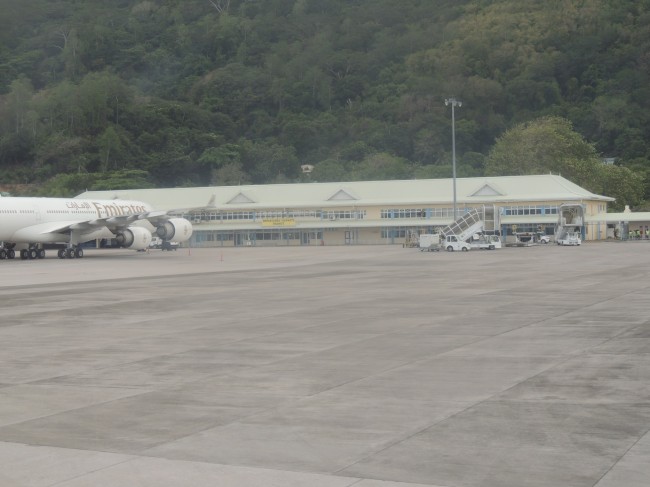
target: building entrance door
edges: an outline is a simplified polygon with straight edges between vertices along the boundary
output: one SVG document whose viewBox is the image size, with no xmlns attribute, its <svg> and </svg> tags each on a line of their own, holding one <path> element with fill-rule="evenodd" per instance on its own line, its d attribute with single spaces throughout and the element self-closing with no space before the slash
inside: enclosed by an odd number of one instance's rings
<svg viewBox="0 0 650 487">
<path fill-rule="evenodd" d="M 346 229 L 344 239 L 345 237 L 345 243 L 346 245 L 350 245 L 356 243 L 356 231 L 353 231 L 347 230 Z"/>
</svg>

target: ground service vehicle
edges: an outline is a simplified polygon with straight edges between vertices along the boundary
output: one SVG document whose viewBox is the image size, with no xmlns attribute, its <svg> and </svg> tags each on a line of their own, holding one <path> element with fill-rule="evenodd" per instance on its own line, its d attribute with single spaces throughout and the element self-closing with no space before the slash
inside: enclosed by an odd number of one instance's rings
<svg viewBox="0 0 650 487">
<path fill-rule="evenodd" d="M 579 233 L 575 232 L 565 232 L 561 237 L 556 240 L 557 245 L 568 246 L 577 246 L 581 245 L 581 238 Z"/>
<path fill-rule="evenodd" d="M 442 240 L 442 236 L 439 234 L 421 234 L 419 237 L 419 247 L 420 251 L 439 251 L 441 247 Z"/>
<path fill-rule="evenodd" d="M 473 249 L 491 250 L 498 249 L 502 248 L 500 237 L 497 235 L 475 235 L 470 244 L 470 248 Z"/>
<path fill-rule="evenodd" d="M 181 245 L 177 242 L 171 241 L 167 241 L 157 237 L 153 237 L 151 242 L 149 245 L 149 249 L 158 249 L 170 251 L 175 250 Z"/>
<path fill-rule="evenodd" d="M 438 251 L 442 249 L 449 251 L 466 251 L 470 250 L 470 246 L 468 243 L 461 240 L 455 235 L 449 235 L 445 236 L 440 234 L 420 234 L 419 246 L 421 251 Z"/>
<path fill-rule="evenodd" d="M 557 245 L 572 246 L 577 246 L 581 245 L 581 237 L 585 230 L 584 222 L 585 206 L 581 204 L 567 204 L 560 205 L 558 212 L 558 224 L 556 228 L 555 240 Z"/>
<path fill-rule="evenodd" d="M 487 207 L 470 209 L 464 213 L 452 223 L 444 228 L 437 234 L 426 234 L 420 235 L 419 242 L 419 247 L 421 251 L 427 250 L 432 251 L 439 250 L 443 248 L 448 251 L 467 251 L 471 248 L 467 240 L 471 239 L 474 234 L 480 234 L 486 231 L 490 232 L 495 230 L 494 210 Z M 501 242 L 499 236 L 491 235 L 497 239 L 488 242 L 486 248 L 488 249 L 501 247 Z"/>
<path fill-rule="evenodd" d="M 450 252 L 455 251 L 470 251 L 470 246 L 468 243 L 461 240 L 455 235 L 446 235 L 444 242 L 444 249 Z"/>
</svg>

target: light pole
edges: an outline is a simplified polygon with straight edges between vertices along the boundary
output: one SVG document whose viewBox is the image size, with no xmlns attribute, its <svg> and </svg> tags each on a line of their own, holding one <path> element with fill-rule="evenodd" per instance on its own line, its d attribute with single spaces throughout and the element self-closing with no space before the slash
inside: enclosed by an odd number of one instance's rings
<svg viewBox="0 0 650 487">
<path fill-rule="evenodd" d="M 449 97 L 451 98 L 445 99 L 445 106 L 451 105 L 452 111 L 452 162 L 453 184 L 453 220 L 456 221 L 457 217 L 457 208 L 456 185 L 456 159 L 455 136 L 455 107 L 458 106 L 459 108 L 462 106 L 462 102 L 458 100 L 454 97 Z"/>
</svg>

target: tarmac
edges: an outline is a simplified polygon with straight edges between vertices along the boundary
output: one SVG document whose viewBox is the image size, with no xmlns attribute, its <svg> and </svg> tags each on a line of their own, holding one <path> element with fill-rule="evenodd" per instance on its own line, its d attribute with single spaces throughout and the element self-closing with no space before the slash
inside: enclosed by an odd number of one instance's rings
<svg viewBox="0 0 650 487">
<path fill-rule="evenodd" d="M 299 487 L 446 487 L 649 486 L 650 479 L 650 242 L 602 242 L 573 247 L 542 246 L 488 251 L 424 253 L 399 246 L 380 246 L 181 249 L 175 252 L 87 251 L 84 259 L 60 260 L 52 253 L 43 261 L 0 261 L 0 486 L 59 487 Z"/>
</svg>

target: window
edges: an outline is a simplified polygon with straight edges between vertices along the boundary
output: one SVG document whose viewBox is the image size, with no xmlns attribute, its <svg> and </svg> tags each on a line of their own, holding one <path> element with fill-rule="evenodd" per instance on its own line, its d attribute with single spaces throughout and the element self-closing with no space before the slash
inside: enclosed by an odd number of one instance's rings
<svg viewBox="0 0 650 487">
<path fill-rule="evenodd" d="M 408 228 L 404 227 L 383 227 L 381 230 L 381 238 L 387 239 L 400 238 L 406 238 Z"/>
<path fill-rule="evenodd" d="M 382 209 L 380 218 L 385 219 L 394 219 L 417 218 L 426 218 L 426 214 L 427 210 L 421 208 L 419 209 Z"/>
<path fill-rule="evenodd" d="M 502 211 L 504 215 L 509 216 L 532 215 L 557 214 L 557 206 L 549 206 L 527 205 L 516 206 L 502 207 Z"/>
<path fill-rule="evenodd" d="M 329 210 L 322 212 L 322 218 L 331 220 L 346 219 L 364 219 L 366 216 L 366 210 Z"/>
<path fill-rule="evenodd" d="M 277 209 L 273 209 L 269 210 L 264 210 L 256 212 L 255 215 L 256 219 L 271 219 L 294 218 L 321 219 L 322 214 L 321 210 L 311 209 L 291 209 L 287 210 Z"/>
</svg>

